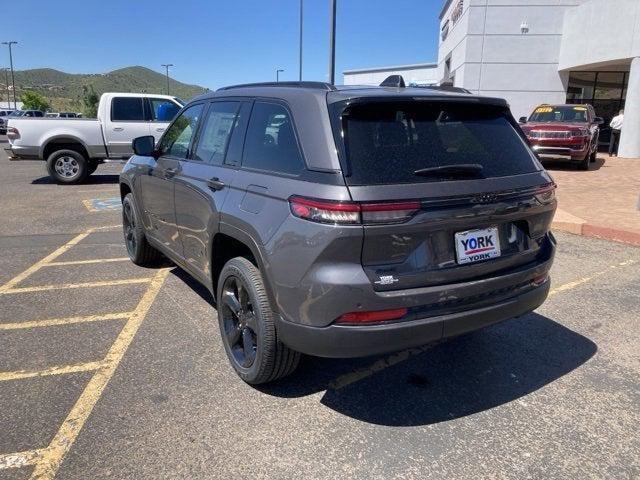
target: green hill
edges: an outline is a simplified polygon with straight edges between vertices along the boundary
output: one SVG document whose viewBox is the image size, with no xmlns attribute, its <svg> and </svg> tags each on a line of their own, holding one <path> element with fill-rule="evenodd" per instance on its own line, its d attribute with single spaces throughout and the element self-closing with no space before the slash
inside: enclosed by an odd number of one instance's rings
<svg viewBox="0 0 640 480">
<path fill-rule="evenodd" d="M 81 111 L 80 99 L 83 93 L 83 87 L 92 86 L 96 93 L 101 94 L 105 92 L 140 92 L 166 94 L 166 78 L 164 74 L 139 66 L 121 68 L 105 74 L 71 74 L 48 68 L 16 71 L 15 76 L 16 89 L 18 98 L 23 90 L 34 90 L 47 97 L 55 110 L 64 110 Z M 183 99 L 187 100 L 206 91 L 204 87 L 186 84 L 170 79 L 170 93 Z M 5 95 L 5 80 L 3 76 L 0 80 L 0 95 L 4 101 Z"/>
</svg>

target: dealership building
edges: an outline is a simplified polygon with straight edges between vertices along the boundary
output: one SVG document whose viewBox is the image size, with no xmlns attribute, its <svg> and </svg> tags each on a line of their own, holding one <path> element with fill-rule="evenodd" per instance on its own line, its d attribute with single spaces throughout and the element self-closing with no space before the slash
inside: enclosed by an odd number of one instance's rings
<svg viewBox="0 0 640 480">
<path fill-rule="evenodd" d="M 640 0 L 446 0 L 441 10 L 438 58 L 437 63 L 350 70 L 344 72 L 344 84 L 378 85 L 389 74 L 402 74 L 407 84 L 417 85 L 452 84 L 482 95 L 506 98 L 515 117 L 528 116 L 536 106 L 545 103 L 591 103 L 597 114 L 605 119 L 603 138 L 608 138 L 608 123 L 622 107 L 626 110 L 618 154 L 622 157 L 640 157 Z"/>
</svg>

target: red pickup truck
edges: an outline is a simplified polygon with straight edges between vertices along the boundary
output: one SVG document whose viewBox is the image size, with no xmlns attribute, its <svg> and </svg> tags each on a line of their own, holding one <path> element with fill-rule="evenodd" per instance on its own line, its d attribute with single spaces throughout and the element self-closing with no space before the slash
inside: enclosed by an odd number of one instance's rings
<svg viewBox="0 0 640 480">
<path fill-rule="evenodd" d="M 528 119 L 524 117 L 520 118 L 521 127 L 534 151 L 541 160 L 548 159 L 563 159 L 576 163 L 581 170 L 588 170 L 590 162 L 595 161 L 597 151 L 599 132 L 599 125 L 603 124 L 603 119 L 596 116 L 593 107 L 587 104 L 565 105 L 551 105 L 546 104 L 536 107 Z"/>
</svg>

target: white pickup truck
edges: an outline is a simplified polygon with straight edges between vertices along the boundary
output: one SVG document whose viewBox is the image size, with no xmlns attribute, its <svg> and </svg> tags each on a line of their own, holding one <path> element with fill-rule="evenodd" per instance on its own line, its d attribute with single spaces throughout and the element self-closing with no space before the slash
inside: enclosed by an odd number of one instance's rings
<svg viewBox="0 0 640 480">
<path fill-rule="evenodd" d="M 8 119 L 7 134 L 10 146 L 4 149 L 12 160 L 23 159 L 34 159 L 45 160 L 49 175 L 57 182 L 67 184 L 80 183 L 96 170 L 99 164 L 109 160 L 118 161 L 129 158 L 133 154 L 131 144 L 133 139 L 140 136 L 152 135 L 158 140 L 174 116 L 183 106 L 182 102 L 175 97 L 151 94 L 113 93 L 104 93 L 100 99 L 96 119 L 72 118 L 34 118 L 12 117 Z"/>
</svg>

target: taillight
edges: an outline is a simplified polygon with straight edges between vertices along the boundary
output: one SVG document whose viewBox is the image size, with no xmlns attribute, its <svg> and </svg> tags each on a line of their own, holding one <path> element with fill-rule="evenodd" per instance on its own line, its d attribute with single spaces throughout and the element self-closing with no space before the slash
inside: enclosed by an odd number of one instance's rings
<svg viewBox="0 0 640 480">
<path fill-rule="evenodd" d="M 292 195 L 289 199 L 290 208 L 293 215 L 303 219 L 321 223 L 340 224 L 378 224 L 399 223 L 409 220 L 421 207 L 420 202 L 416 201 L 402 202 L 363 203 L 347 201 L 333 201 L 313 199 Z"/>
<path fill-rule="evenodd" d="M 17 128 L 13 127 L 7 127 L 6 135 L 9 138 L 15 139 L 20 137 L 20 134 Z"/>
<path fill-rule="evenodd" d="M 556 186 L 554 183 L 550 183 L 539 188 L 535 193 L 535 197 L 538 202 L 545 205 L 552 203 L 555 199 L 555 194 Z"/>
<path fill-rule="evenodd" d="M 290 208 L 293 215 L 300 218 L 320 223 L 343 224 L 360 224 L 360 209 L 359 205 L 351 202 L 337 202 L 333 201 L 317 200 L 294 196 L 289 199 Z"/>
<path fill-rule="evenodd" d="M 397 320 L 405 316 L 408 312 L 408 308 L 400 308 L 396 309 L 374 311 L 352 312 L 344 314 L 336 319 L 336 323 L 351 324 L 357 324 L 381 322 L 395 320 Z"/>
</svg>

